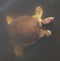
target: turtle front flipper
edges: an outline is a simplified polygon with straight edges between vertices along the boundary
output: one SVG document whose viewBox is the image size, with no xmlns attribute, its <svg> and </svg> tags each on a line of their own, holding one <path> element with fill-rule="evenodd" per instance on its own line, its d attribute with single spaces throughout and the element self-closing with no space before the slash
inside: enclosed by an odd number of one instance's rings
<svg viewBox="0 0 60 61">
<path fill-rule="evenodd" d="M 18 48 L 18 46 L 14 48 L 14 52 L 16 56 L 22 56 L 23 52 L 23 48 L 19 46 Z"/>
<path fill-rule="evenodd" d="M 41 38 L 45 36 L 46 37 L 51 36 L 51 34 L 52 34 L 50 30 L 48 30 L 40 29 L 40 34 L 39 38 Z"/>
<path fill-rule="evenodd" d="M 39 6 L 38 5 L 35 9 L 35 14 L 31 16 L 37 19 L 39 23 L 40 22 L 42 21 L 40 20 L 42 17 L 43 13 L 43 9 Z"/>
</svg>

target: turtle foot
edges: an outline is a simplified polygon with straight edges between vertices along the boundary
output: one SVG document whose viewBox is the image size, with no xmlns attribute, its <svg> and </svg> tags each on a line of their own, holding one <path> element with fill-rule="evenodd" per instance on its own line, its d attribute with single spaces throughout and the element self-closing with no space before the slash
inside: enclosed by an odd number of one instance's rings
<svg viewBox="0 0 60 61">
<path fill-rule="evenodd" d="M 41 38 L 45 36 L 46 37 L 51 36 L 51 34 L 52 34 L 50 30 L 41 30 L 39 38 Z"/>
<path fill-rule="evenodd" d="M 22 47 L 16 47 L 15 49 L 14 47 L 14 52 L 16 56 L 22 56 L 23 52 L 23 51 Z"/>
</svg>

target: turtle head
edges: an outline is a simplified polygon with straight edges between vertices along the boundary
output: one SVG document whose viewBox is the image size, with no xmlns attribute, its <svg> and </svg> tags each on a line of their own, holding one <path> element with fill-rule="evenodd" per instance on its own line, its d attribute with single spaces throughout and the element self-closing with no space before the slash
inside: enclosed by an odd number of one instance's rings
<svg viewBox="0 0 60 61">
<path fill-rule="evenodd" d="M 8 25 L 11 24 L 12 20 L 13 21 L 12 17 L 8 16 L 6 16 L 6 21 Z"/>
</svg>

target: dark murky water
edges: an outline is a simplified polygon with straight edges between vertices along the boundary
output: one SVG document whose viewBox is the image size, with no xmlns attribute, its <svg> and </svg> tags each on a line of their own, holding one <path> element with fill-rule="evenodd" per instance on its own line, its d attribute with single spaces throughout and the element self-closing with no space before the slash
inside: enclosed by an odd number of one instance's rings
<svg viewBox="0 0 60 61">
<path fill-rule="evenodd" d="M 60 61 L 60 0 L 47 0 L 49 1 L 45 0 L 0 0 L 0 61 Z M 36 43 L 31 46 L 27 47 L 24 49 L 24 53 L 22 57 L 16 57 L 13 52 L 13 48 L 8 42 L 8 38 L 7 27 L 6 18 L 5 20 L 6 15 L 10 15 L 14 18 L 15 18 L 21 15 L 27 14 L 28 15 L 32 15 L 34 11 L 34 10 L 37 5 L 41 5 L 44 10 L 44 13 L 43 18 L 49 16 L 55 16 L 55 21 L 52 23 L 48 25 L 50 26 L 45 27 L 51 29 L 53 33 L 51 37 L 47 38 L 43 38 L 38 41 L 36 42 L 38 43 Z"/>
</svg>

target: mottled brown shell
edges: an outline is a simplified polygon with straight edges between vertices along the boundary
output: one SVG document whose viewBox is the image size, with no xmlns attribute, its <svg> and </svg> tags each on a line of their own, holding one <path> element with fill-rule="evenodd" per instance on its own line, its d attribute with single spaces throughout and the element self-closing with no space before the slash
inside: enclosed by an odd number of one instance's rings
<svg viewBox="0 0 60 61">
<path fill-rule="evenodd" d="M 19 45 L 23 45 L 23 46 L 27 44 L 27 45 L 31 44 L 37 40 L 38 40 L 39 36 L 40 28 L 37 20 L 31 16 L 22 16 L 20 17 L 19 17 L 12 22 L 9 26 L 9 33 L 11 37 L 11 38 L 14 42 L 15 44 Z"/>
</svg>

